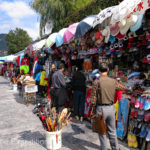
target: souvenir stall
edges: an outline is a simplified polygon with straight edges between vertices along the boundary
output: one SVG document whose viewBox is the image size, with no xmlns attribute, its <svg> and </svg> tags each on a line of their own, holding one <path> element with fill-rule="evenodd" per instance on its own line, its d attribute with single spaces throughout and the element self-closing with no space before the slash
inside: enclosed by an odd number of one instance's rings
<svg viewBox="0 0 150 150">
<path fill-rule="evenodd" d="M 124 139 L 128 136 L 128 143 L 129 147 L 135 148 L 142 145 L 140 143 L 143 139 L 148 142 L 149 140 L 150 127 L 149 126 L 149 105 L 147 105 L 149 102 L 149 89 L 147 86 L 149 83 L 149 79 L 150 60 L 149 56 L 150 52 L 150 9 L 150 4 L 149 0 L 132 0 L 134 1 L 125 0 L 116 6 L 107 8 L 103 10 L 97 15 L 89 16 L 78 23 L 71 24 L 67 29 L 61 29 L 58 33 L 54 33 L 50 35 L 46 42 L 46 47 L 51 55 L 52 59 L 56 61 L 56 66 L 62 60 L 68 68 L 73 74 L 74 66 L 78 66 L 85 73 L 87 80 L 87 92 L 85 108 L 85 116 L 89 118 L 90 106 L 91 82 L 100 75 L 96 69 L 102 62 L 106 62 L 110 66 L 110 70 L 109 75 L 115 78 L 120 78 L 120 80 L 125 81 L 127 86 L 133 91 L 129 93 L 117 91 L 115 98 L 117 112 L 116 119 L 117 134 L 120 139 Z M 137 128 L 144 129 L 139 131 L 137 135 L 135 132 Z M 132 118 L 137 123 L 134 125 L 132 125 Z M 136 107 L 136 103 L 142 104 L 139 106 Z M 134 114 L 137 116 L 131 117 L 129 116 Z M 141 116 L 142 120 L 137 118 Z M 146 97 L 142 94 L 147 94 Z M 130 109 L 133 107 L 135 109 Z M 137 108 L 139 110 L 137 113 Z M 144 135 L 141 133 L 144 132 Z M 134 71 L 134 75 L 132 74 Z"/>
</svg>

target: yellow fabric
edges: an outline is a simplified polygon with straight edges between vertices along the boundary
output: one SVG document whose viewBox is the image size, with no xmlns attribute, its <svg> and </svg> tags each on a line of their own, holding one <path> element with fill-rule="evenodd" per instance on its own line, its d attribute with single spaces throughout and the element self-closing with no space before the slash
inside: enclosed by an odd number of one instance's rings
<svg viewBox="0 0 150 150">
<path fill-rule="evenodd" d="M 133 148 L 137 148 L 138 146 L 138 144 L 137 139 L 135 135 L 128 134 L 128 146 Z"/>
<path fill-rule="evenodd" d="M 116 121 L 118 119 L 118 115 L 119 107 L 119 103 L 117 99 L 117 102 L 114 104 L 116 112 L 116 117 L 115 115 Z"/>
<path fill-rule="evenodd" d="M 44 80 L 46 72 L 44 71 L 41 72 L 40 81 L 40 85 L 43 86 L 47 86 L 48 84 L 49 83 L 45 80 Z"/>
<path fill-rule="evenodd" d="M 24 69 L 24 73 L 27 74 L 29 73 L 29 66 L 27 65 L 23 65 L 21 66 L 20 67 L 20 74 L 22 69 L 23 71 Z"/>
</svg>

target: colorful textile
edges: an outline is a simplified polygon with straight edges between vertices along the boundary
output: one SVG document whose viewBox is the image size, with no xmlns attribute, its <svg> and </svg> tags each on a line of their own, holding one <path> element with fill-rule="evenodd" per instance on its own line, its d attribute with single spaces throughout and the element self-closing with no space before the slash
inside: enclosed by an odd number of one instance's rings
<svg viewBox="0 0 150 150">
<path fill-rule="evenodd" d="M 37 73 L 35 77 L 35 81 L 39 81 L 38 82 L 40 81 L 41 72 Z"/>
<path fill-rule="evenodd" d="M 29 65 L 29 58 L 25 58 L 27 57 L 23 58 L 22 57 L 21 64 L 22 65 Z"/>
<path fill-rule="evenodd" d="M 48 81 L 43 79 L 45 79 L 45 77 L 46 71 L 42 71 L 41 73 L 40 80 L 40 85 L 43 86 L 47 86 L 48 85 Z"/>
<path fill-rule="evenodd" d="M 24 73 L 27 74 L 29 73 L 29 65 L 24 65 L 20 66 L 20 73 L 22 69 L 23 71 L 24 69 Z"/>
</svg>

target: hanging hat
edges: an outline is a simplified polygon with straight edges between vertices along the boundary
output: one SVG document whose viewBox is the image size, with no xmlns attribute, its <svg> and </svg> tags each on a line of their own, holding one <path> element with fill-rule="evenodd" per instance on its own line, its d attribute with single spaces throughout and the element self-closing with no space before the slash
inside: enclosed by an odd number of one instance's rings
<svg viewBox="0 0 150 150">
<path fill-rule="evenodd" d="M 138 15 L 138 20 L 137 21 L 134 25 L 130 27 L 130 31 L 132 32 L 136 32 L 137 30 L 141 28 L 142 24 L 143 14 L 138 14 L 137 17 Z"/>
<path fill-rule="evenodd" d="M 115 36 L 119 33 L 120 29 L 118 25 L 118 21 L 117 23 L 113 24 L 110 25 L 110 32 L 112 36 Z"/>
<path fill-rule="evenodd" d="M 116 38 L 120 39 L 124 39 L 126 35 L 125 34 L 121 34 L 120 31 L 116 36 Z"/>
<path fill-rule="evenodd" d="M 110 27 L 109 26 L 105 26 L 107 27 L 102 31 L 102 35 L 105 36 L 105 43 L 108 43 L 110 35 Z"/>
<path fill-rule="evenodd" d="M 111 35 L 110 34 L 109 41 L 109 42 L 114 43 L 116 39 L 116 37 Z"/>
<path fill-rule="evenodd" d="M 131 26 L 135 25 L 136 21 L 137 23 L 138 17 L 137 15 L 132 15 L 128 18 L 124 19 L 121 21 L 120 21 L 118 25 L 119 25 L 120 29 L 120 33 L 122 34 L 126 34 L 130 27 Z"/>
</svg>

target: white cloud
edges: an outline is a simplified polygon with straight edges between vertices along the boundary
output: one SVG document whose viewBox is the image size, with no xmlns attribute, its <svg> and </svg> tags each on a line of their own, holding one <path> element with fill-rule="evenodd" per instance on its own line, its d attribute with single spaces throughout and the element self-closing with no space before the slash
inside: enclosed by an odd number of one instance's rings
<svg viewBox="0 0 150 150">
<path fill-rule="evenodd" d="M 33 16 L 37 14 L 33 11 L 34 10 L 29 7 L 31 6 L 29 6 L 24 2 L 20 1 L 16 1 L 14 2 L 2 2 L 0 3 L 0 7 L 1 11 L 4 11 L 9 17 L 13 18 L 17 18 L 17 19 L 26 17 L 31 16 Z"/>
<path fill-rule="evenodd" d="M 0 32 L 7 33 L 8 33 L 10 29 L 15 29 L 16 27 L 21 28 L 27 31 L 31 38 L 32 37 L 34 40 L 39 37 L 39 22 L 36 21 L 36 20 L 38 16 L 35 12 L 29 5 L 27 1 L 28 0 L 16 0 L 9 2 L 11 1 L 2 1 L 0 0 L 0 16 L 3 16 L 0 19 L 1 19 Z"/>
<path fill-rule="evenodd" d="M 29 35 L 29 36 L 33 38 L 33 40 L 37 39 L 39 36 L 39 23 L 35 23 L 34 26 L 35 27 L 29 28 L 23 27 L 24 31 L 25 29 Z"/>
</svg>

